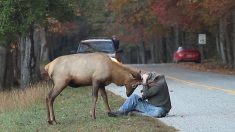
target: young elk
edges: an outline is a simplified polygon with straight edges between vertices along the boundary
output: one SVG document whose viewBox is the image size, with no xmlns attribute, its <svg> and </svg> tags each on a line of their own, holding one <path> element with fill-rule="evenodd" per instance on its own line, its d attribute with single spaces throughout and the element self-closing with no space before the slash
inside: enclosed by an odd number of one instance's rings
<svg viewBox="0 0 235 132">
<path fill-rule="evenodd" d="M 98 96 L 98 91 L 100 91 L 102 97 L 105 105 L 106 112 L 110 112 L 111 110 L 109 106 L 108 101 L 107 94 L 105 90 L 105 86 L 109 85 L 110 83 L 114 83 L 119 86 L 126 86 L 126 93 L 128 97 L 132 94 L 136 87 L 141 83 L 142 79 L 140 73 L 125 66 L 111 60 L 110 57 L 105 54 L 101 53 L 90 53 L 88 54 L 78 54 L 62 56 L 57 58 L 45 66 L 45 69 L 53 82 L 54 86 L 48 94 L 46 99 L 47 107 L 48 115 L 47 113 L 48 119 L 48 123 L 51 124 L 56 123 L 53 106 L 53 103 L 55 99 L 62 91 L 66 86 L 76 87 L 85 86 L 92 86 L 92 108 L 90 113 L 92 118 L 96 118 L 95 110 L 96 108 L 96 104 Z"/>
</svg>

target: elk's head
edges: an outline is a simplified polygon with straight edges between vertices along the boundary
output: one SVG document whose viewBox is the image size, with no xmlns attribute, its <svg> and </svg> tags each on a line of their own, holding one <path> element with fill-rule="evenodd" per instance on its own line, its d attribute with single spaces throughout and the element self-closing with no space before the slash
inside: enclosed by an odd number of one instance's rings
<svg viewBox="0 0 235 132">
<path fill-rule="evenodd" d="M 142 78 L 140 72 L 141 72 L 140 70 L 138 74 L 138 72 L 134 73 L 131 73 L 129 76 L 129 78 L 126 84 L 125 83 L 126 90 L 126 94 L 128 98 L 134 91 L 137 87 L 138 85 L 142 84 Z"/>
</svg>

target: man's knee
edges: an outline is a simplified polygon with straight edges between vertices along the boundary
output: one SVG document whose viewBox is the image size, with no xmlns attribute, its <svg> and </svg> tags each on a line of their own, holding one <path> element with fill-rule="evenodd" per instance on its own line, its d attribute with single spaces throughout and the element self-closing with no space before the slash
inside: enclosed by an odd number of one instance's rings
<svg viewBox="0 0 235 132">
<path fill-rule="evenodd" d="M 136 94 L 133 94 L 128 98 L 133 100 L 137 100 L 142 97 L 140 97 L 140 96 Z"/>
<path fill-rule="evenodd" d="M 161 118 L 166 116 L 167 112 L 162 108 L 160 109 L 159 109 L 156 116 L 154 117 L 158 118 Z"/>
</svg>

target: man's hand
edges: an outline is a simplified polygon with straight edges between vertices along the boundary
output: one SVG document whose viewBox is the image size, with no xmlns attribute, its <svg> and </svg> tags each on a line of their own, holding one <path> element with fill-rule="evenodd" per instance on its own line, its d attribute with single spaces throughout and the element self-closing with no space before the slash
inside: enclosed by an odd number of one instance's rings
<svg viewBox="0 0 235 132">
<path fill-rule="evenodd" d="M 141 94 L 140 94 L 142 98 L 143 96 L 143 91 L 141 89 Z"/>
<path fill-rule="evenodd" d="M 142 75 L 143 81 L 143 85 L 146 85 L 148 76 L 150 76 L 146 73 Z"/>
<path fill-rule="evenodd" d="M 140 99 L 139 97 L 138 101 L 142 101 L 143 99 L 143 90 L 141 90 L 140 93 Z"/>
</svg>

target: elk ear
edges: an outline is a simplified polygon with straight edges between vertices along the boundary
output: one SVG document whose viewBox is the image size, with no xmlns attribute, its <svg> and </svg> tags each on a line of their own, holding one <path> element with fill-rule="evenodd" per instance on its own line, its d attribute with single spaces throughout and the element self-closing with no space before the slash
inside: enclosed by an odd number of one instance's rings
<svg viewBox="0 0 235 132">
<path fill-rule="evenodd" d="M 129 77 L 132 79 L 134 79 L 134 76 L 131 74 L 129 74 Z"/>
</svg>

